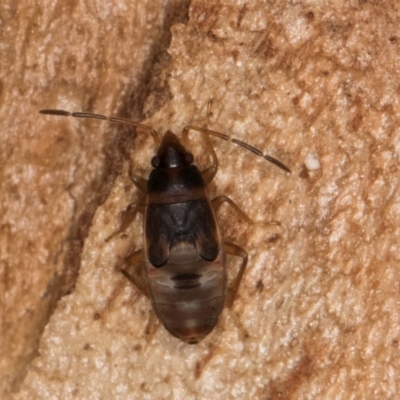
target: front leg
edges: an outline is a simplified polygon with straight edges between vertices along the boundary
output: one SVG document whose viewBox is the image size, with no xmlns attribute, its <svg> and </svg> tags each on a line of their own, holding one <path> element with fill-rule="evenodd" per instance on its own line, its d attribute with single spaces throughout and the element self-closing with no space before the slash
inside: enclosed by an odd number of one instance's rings
<svg viewBox="0 0 400 400">
<path fill-rule="evenodd" d="M 211 131 L 207 129 L 193 126 L 186 126 L 182 132 L 182 137 L 185 138 L 187 137 L 190 130 L 193 130 L 202 133 L 207 147 L 210 153 L 212 159 L 212 163 L 210 167 L 201 172 L 201 174 L 206 185 L 208 185 L 214 178 L 218 170 L 218 159 L 210 139 L 208 135 L 212 132 L 217 135 L 219 135 L 217 132 Z"/>
<path fill-rule="evenodd" d="M 129 176 L 132 182 L 142 193 L 146 195 L 147 193 L 147 180 L 134 173 L 133 173 L 131 165 L 129 167 Z"/>
</svg>

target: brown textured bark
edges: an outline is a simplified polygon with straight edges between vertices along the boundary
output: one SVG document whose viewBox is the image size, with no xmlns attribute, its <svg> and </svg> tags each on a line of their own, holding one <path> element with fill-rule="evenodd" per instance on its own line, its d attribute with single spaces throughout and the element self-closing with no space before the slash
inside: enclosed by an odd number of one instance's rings
<svg viewBox="0 0 400 400">
<path fill-rule="evenodd" d="M 18 387 L 33 353 L 52 301 L 58 299 L 66 252 L 70 245 L 71 226 L 88 226 L 78 221 L 92 203 L 104 177 L 113 172 L 105 202 L 98 207 L 82 252 L 77 251 L 81 271 L 74 290 L 60 300 L 41 339 L 38 356 L 33 363 L 17 398 L 153 398 L 317 399 L 344 398 L 398 398 L 399 386 L 400 293 L 399 286 L 400 187 L 399 182 L 400 130 L 399 78 L 400 8 L 392 3 L 348 1 L 286 3 L 255 1 L 242 6 L 233 1 L 192 1 L 189 22 L 174 25 L 167 56 L 161 48 L 155 57 L 150 48 L 157 37 L 159 16 L 152 8 L 119 12 L 117 6 L 107 13 L 105 3 L 94 9 L 80 2 L 50 7 L 15 5 L 6 11 L 10 29 L 2 32 L 3 49 L 1 75 L 2 188 L 1 261 L 2 360 L 3 391 Z M 127 115 L 127 105 L 142 102 L 132 117 L 151 117 L 144 122 L 162 133 L 168 129 L 178 133 L 189 123 L 232 134 L 287 164 L 294 171 L 290 176 L 239 147 L 212 139 L 221 165 L 211 188 L 212 195 L 228 194 L 255 220 L 277 220 L 281 226 L 248 226 L 226 207 L 221 211 L 221 227 L 226 239 L 240 244 L 249 252 L 249 263 L 233 310 L 250 337 L 245 338 L 231 314 L 226 312 L 214 332 L 196 347 L 184 344 L 160 328 L 147 337 L 145 331 L 150 304 L 116 269 L 130 249 L 142 247 L 141 222 L 138 217 L 128 232 L 106 243 L 105 239 L 119 228 L 119 215 L 136 196 L 124 157 L 104 167 L 103 144 L 114 142 L 120 131 L 103 123 L 38 116 L 36 110 L 47 106 Z M 121 133 L 126 155 L 131 154 L 137 173 L 146 176 L 154 149 L 150 137 Z M 201 166 L 208 162 L 201 140 L 194 133 L 189 145 Z M 158 73 L 143 86 L 132 62 Z M 125 34 L 134 25 L 147 29 L 144 35 Z M 132 101 L 135 86 L 151 92 Z M 73 242 L 79 250 L 84 234 Z"/>
</svg>

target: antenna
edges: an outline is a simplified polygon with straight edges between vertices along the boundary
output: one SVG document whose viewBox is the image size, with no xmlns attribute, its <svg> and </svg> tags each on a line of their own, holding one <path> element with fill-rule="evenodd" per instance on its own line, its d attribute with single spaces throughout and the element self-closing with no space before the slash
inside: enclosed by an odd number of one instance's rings
<svg viewBox="0 0 400 400">
<path fill-rule="evenodd" d="M 148 131 L 152 136 L 158 148 L 161 143 L 160 137 L 155 130 L 145 125 L 127 119 L 116 117 L 108 117 L 103 115 L 85 112 L 69 112 L 64 110 L 52 109 L 44 109 L 39 111 L 39 113 L 49 115 L 66 116 L 70 116 L 78 118 L 90 118 L 94 119 L 107 120 L 113 123 L 119 123 L 132 126 Z"/>
<path fill-rule="evenodd" d="M 71 112 L 55 109 L 44 109 L 39 111 L 40 114 L 63 116 L 70 116 L 78 118 L 90 118 L 94 119 L 107 120 L 113 123 L 120 123 L 136 127 L 150 132 L 158 148 L 162 142 L 157 132 L 153 129 L 147 126 L 127 119 L 116 117 L 109 117 L 99 114 L 84 112 Z M 193 130 L 214 136 L 224 140 L 232 142 L 248 150 L 257 155 L 262 157 L 273 164 L 285 171 L 291 174 L 291 170 L 283 163 L 267 154 L 264 155 L 261 151 L 247 143 L 238 139 L 232 138 L 228 135 L 204 128 L 189 125 L 184 128 L 182 133 L 183 135 L 187 134 L 189 130 Z"/>
</svg>

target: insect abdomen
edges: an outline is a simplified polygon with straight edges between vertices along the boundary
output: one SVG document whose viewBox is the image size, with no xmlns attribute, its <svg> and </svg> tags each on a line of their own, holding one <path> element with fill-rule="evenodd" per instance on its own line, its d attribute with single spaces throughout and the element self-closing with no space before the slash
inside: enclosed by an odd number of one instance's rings
<svg viewBox="0 0 400 400">
<path fill-rule="evenodd" d="M 199 256 L 197 248 L 191 243 L 181 242 L 172 248 L 168 263 L 157 269 L 147 262 L 148 284 L 155 312 L 167 330 L 175 336 L 188 343 L 196 343 L 206 336 L 214 328 L 223 309 L 226 292 L 226 274 L 224 268 L 223 252 L 221 251 L 215 260 L 210 262 L 204 260 Z"/>
</svg>

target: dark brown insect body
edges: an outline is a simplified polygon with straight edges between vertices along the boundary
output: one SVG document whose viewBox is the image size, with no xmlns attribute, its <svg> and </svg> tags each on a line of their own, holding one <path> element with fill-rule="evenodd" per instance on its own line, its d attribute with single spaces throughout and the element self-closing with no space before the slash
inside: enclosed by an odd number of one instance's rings
<svg viewBox="0 0 400 400">
<path fill-rule="evenodd" d="M 224 306 L 231 307 L 246 267 L 247 259 L 247 252 L 237 245 L 222 241 L 215 213 L 221 204 L 228 202 L 242 218 L 251 224 L 250 218 L 227 196 L 220 196 L 210 201 L 206 186 L 213 180 L 218 168 L 218 161 L 207 135 L 205 139 L 213 159 L 213 165 L 201 173 L 193 163 L 193 157 L 182 145 L 173 132 L 167 131 L 164 136 L 156 155 L 152 160 L 153 169 L 147 181 L 130 171 L 130 176 L 133 182 L 146 196 L 146 203 L 144 207 L 138 204 L 131 204 L 120 229 L 116 234 L 125 230 L 132 221 L 137 212 L 144 213 L 144 249 L 133 252 L 127 259 L 122 272 L 132 282 L 152 301 L 154 311 L 167 330 L 173 335 L 190 344 L 196 343 L 210 333 L 216 324 Z M 133 122 L 116 118 L 108 118 L 97 114 L 79 113 L 72 114 L 59 110 L 43 110 L 42 113 L 49 114 L 108 119 L 114 122 L 127 123 L 150 131 L 155 139 L 156 143 L 160 142 L 156 133 L 149 128 Z M 228 288 L 225 262 L 226 254 L 237 256 L 242 259 L 238 274 Z M 182 132 L 183 137 L 191 130 L 218 137 L 225 140 L 230 140 L 229 136 L 202 128 L 188 126 Z M 233 142 L 246 148 L 258 155 L 264 156 L 260 151 L 247 144 L 232 138 Z M 265 158 L 290 173 L 288 168 L 277 160 L 266 155 Z"/>
<path fill-rule="evenodd" d="M 153 162 L 155 169 L 151 172 L 148 184 L 147 205 L 145 213 L 145 251 L 146 261 L 145 266 L 147 285 L 155 312 L 169 332 L 180 339 L 194 343 L 199 341 L 213 329 L 224 306 L 226 290 L 225 254 L 214 211 L 210 202 L 205 183 L 199 170 L 192 163 L 192 157 L 186 151 L 172 132 L 167 132 Z"/>
</svg>

